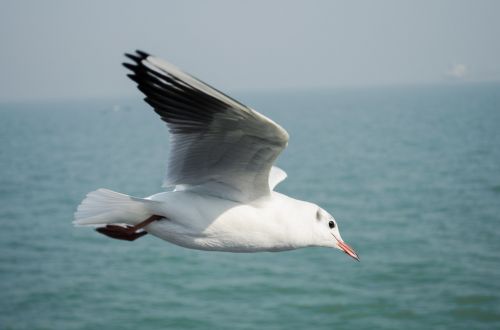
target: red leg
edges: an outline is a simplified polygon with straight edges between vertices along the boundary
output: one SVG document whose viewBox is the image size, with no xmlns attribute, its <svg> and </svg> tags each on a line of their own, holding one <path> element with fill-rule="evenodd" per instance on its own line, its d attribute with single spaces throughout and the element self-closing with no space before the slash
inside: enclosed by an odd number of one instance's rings
<svg viewBox="0 0 500 330">
<path fill-rule="evenodd" d="M 143 221 L 136 225 L 132 226 L 127 225 L 126 227 L 121 226 L 117 225 L 107 225 L 103 227 L 96 228 L 96 231 L 109 237 L 122 240 L 133 241 L 147 234 L 147 232 L 141 229 L 146 226 L 155 221 L 162 219 L 163 217 L 156 215 L 152 215 L 152 216 Z"/>
</svg>

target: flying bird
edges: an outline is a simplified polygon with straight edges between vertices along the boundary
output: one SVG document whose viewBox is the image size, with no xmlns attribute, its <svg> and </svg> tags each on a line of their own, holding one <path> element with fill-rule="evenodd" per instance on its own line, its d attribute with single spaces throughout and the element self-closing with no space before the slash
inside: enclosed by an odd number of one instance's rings
<svg viewBox="0 0 500 330">
<path fill-rule="evenodd" d="M 186 248 L 214 251 L 241 252 L 282 251 L 314 246 L 337 248 L 359 261 L 358 255 L 341 237 L 338 224 L 332 215 L 314 203 L 295 199 L 275 191 L 276 186 L 288 176 L 283 170 L 273 165 L 278 156 L 287 145 L 289 136 L 285 129 L 270 119 L 165 61 L 141 51 L 137 51 L 133 54 L 125 54 L 130 61 L 122 64 L 131 72 L 127 75 L 137 84 L 138 88 L 145 96 L 144 100 L 148 103 L 167 125 L 171 136 L 171 149 L 164 186 L 171 189 L 145 198 L 134 197 L 106 189 L 99 189 L 89 193 L 77 208 L 74 224 L 81 226 L 94 226 L 98 232 L 113 238 L 132 241 L 148 234 Z"/>
</svg>

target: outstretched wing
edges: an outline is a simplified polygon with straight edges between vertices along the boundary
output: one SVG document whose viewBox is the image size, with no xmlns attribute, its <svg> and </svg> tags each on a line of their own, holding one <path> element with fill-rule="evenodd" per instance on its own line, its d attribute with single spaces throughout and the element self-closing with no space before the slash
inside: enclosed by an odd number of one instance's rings
<svg viewBox="0 0 500 330">
<path fill-rule="evenodd" d="M 128 76 L 138 84 L 138 88 L 145 94 L 145 101 L 150 104 L 167 124 L 171 134 L 171 150 L 165 182 L 165 186 L 175 186 L 177 190 L 183 189 L 201 191 L 213 195 L 238 201 L 248 201 L 270 194 L 269 178 L 271 168 L 275 160 L 288 143 L 288 134 L 282 127 L 266 117 L 170 64 L 141 51 L 136 51 L 136 54 L 125 54 L 135 63 L 124 63 L 125 67 L 132 71 Z"/>
</svg>

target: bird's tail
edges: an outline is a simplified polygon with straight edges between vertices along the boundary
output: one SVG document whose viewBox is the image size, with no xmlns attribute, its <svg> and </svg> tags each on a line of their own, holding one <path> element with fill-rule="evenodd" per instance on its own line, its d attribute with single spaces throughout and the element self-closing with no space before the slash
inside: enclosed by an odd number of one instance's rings
<svg viewBox="0 0 500 330">
<path fill-rule="evenodd" d="M 88 225 L 117 224 L 121 223 L 133 225 L 139 223 L 153 214 L 152 209 L 157 202 L 146 199 L 138 198 L 101 188 L 95 191 L 88 193 L 86 197 L 78 207 L 74 215 L 74 224 L 83 226 Z"/>
</svg>

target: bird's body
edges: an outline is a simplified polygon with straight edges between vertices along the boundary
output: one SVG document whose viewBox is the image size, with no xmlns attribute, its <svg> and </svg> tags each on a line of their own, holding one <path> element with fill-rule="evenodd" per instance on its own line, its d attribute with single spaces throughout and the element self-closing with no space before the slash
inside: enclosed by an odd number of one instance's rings
<svg viewBox="0 0 500 330">
<path fill-rule="evenodd" d="M 133 197 L 101 188 L 88 194 L 75 213 L 75 225 L 106 225 L 96 230 L 113 238 L 133 240 L 147 233 L 183 247 L 202 250 L 237 252 L 282 251 L 311 246 L 337 247 L 357 260 L 357 255 L 341 238 L 335 218 L 315 204 L 295 199 L 273 191 L 277 184 L 286 178 L 286 172 L 272 165 L 288 142 L 288 133 L 275 122 L 168 63 L 140 51 L 133 55 L 126 54 L 135 64 L 123 64 L 133 72 L 129 76 L 146 96 L 145 101 L 150 104 L 167 124 L 171 134 L 171 152 L 164 186 L 169 187 L 169 191 L 142 198 Z"/>
<path fill-rule="evenodd" d="M 269 196 L 260 198 L 249 203 L 240 203 L 217 197 L 190 192 L 167 192 L 154 195 L 148 198 L 159 203 L 154 208 L 153 214 L 162 215 L 169 218 L 151 223 L 146 228 L 147 232 L 162 239 L 181 246 L 194 249 L 240 252 L 281 251 L 305 247 L 313 244 L 312 233 L 308 232 L 311 227 L 304 223 L 307 218 L 303 213 L 314 208 L 313 204 L 297 200 L 273 191 Z"/>
</svg>

